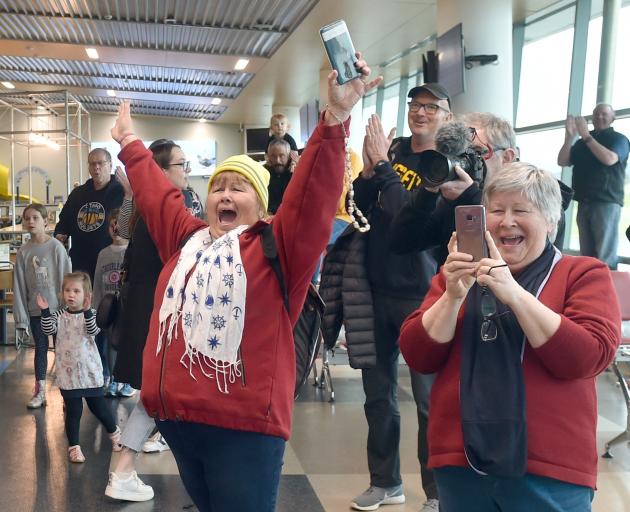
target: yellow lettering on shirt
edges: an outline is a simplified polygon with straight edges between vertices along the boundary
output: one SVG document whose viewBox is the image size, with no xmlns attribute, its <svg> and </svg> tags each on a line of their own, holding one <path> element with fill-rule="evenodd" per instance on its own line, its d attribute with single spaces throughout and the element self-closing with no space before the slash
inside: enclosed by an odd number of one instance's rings
<svg viewBox="0 0 630 512">
<path fill-rule="evenodd" d="M 393 168 L 399 176 L 402 185 L 409 191 L 419 187 L 422 181 L 420 176 L 413 170 L 408 168 L 400 163 L 394 163 Z"/>
</svg>

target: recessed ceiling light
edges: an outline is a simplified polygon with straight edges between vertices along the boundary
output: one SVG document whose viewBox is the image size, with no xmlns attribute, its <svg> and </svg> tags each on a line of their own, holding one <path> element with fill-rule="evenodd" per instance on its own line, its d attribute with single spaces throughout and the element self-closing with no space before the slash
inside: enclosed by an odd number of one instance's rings
<svg viewBox="0 0 630 512">
<path fill-rule="evenodd" d="M 205 123 L 208 121 L 204 118 L 200 118 L 199 121 L 201 123 Z"/>
<path fill-rule="evenodd" d="M 115 97 L 116 96 L 116 92 L 113 90 L 107 90 L 107 95 L 111 97 Z"/>
<path fill-rule="evenodd" d="M 89 48 L 85 48 L 86 53 L 90 59 L 98 59 L 99 57 L 98 53 L 96 49 L 97 48 L 87 47 Z"/>
<path fill-rule="evenodd" d="M 244 70 L 247 66 L 249 62 L 249 60 L 247 59 L 239 59 L 236 63 L 234 67 L 235 70 Z"/>
<path fill-rule="evenodd" d="M 14 89 L 15 87 L 15 85 L 10 82 L 6 81 L 1 82 L 1 83 L 5 88 L 10 89 Z"/>
<path fill-rule="evenodd" d="M 221 98 L 214 98 L 211 100 L 211 104 L 214 105 L 219 105 L 221 102 L 222 101 Z"/>
</svg>

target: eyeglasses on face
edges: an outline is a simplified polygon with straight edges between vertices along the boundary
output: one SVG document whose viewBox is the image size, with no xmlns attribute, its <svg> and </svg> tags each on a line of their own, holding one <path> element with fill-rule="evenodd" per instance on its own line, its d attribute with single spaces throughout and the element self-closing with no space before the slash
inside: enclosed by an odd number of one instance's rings
<svg viewBox="0 0 630 512">
<path fill-rule="evenodd" d="M 421 103 L 411 101 L 413 102 L 408 102 L 408 107 L 410 112 L 414 113 L 418 112 L 422 107 L 427 115 L 435 115 L 440 109 L 450 114 L 449 110 L 437 104 L 433 103 Z"/>
<path fill-rule="evenodd" d="M 189 172 L 191 168 L 191 162 L 189 161 L 185 161 L 183 162 L 171 163 L 166 165 L 166 167 L 177 166 L 182 166 L 184 172 Z"/>
<path fill-rule="evenodd" d="M 470 144 L 477 141 L 481 147 L 475 149 L 479 151 L 481 155 L 484 160 L 489 160 L 493 157 L 496 152 L 501 151 L 509 149 L 505 147 L 493 147 L 490 143 L 482 141 L 474 127 L 468 127 L 467 139 Z"/>
</svg>

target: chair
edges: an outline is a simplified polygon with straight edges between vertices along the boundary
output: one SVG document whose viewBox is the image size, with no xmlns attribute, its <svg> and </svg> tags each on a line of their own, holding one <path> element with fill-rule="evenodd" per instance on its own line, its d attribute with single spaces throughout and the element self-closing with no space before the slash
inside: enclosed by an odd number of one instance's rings
<svg viewBox="0 0 630 512">
<path fill-rule="evenodd" d="M 615 437 L 605 444 L 605 451 L 603 458 L 612 458 L 613 456 L 610 451 L 612 446 L 625 440 L 630 441 L 630 393 L 627 382 L 619 367 L 619 363 L 630 363 L 630 338 L 622 337 L 621 343 L 611 367 L 617 379 L 626 403 L 627 415 L 627 422 L 625 431 Z M 630 321 L 630 272 L 613 271 L 612 276 L 621 309 L 621 313 L 622 321 Z"/>
</svg>

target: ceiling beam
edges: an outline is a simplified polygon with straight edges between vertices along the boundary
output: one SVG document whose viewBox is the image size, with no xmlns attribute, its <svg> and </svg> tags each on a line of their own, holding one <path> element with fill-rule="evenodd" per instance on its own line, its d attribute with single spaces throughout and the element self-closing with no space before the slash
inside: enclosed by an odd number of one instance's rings
<svg viewBox="0 0 630 512">
<path fill-rule="evenodd" d="M 265 34 L 284 35 L 289 34 L 288 30 L 275 27 L 269 28 L 269 26 L 235 27 L 224 26 L 217 24 L 203 25 L 184 22 L 183 23 L 173 22 L 152 22 L 123 19 L 109 19 L 95 17 L 70 15 L 59 13 L 50 13 L 44 14 L 36 12 L 16 12 L 6 8 L 3 9 L 0 4 L 0 15 L 22 17 L 26 23 L 29 18 L 40 20 L 71 20 L 85 24 L 90 22 L 97 23 L 138 25 L 152 28 L 164 26 L 167 27 L 190 28 L 210 30 L 223 30 L 231 32 L 241 31 Z"/>
<path fill-rule="evenodd" d="M 212 55 L 205 53 L 122 48 L 116 47 L 42 42 L 18 40 L 2 40 L 2 54 L 35 58 L 46 58 L 57 59 L 61 56 L 65 60 L 93 61 L 85 53 L 86 45 L 97 49 L 99 56 L 98 62 L 139 65 L 147 65 L 163 67 L 197 69 L 207 71 L 218 71 L 239 73 L 242 71 L 235 71 L 234 66 L 241 56 Z M 259 57 L 247 57 L 249 61 L 247 68 L 243 71 L 249 73 L 257 73 L 270 59 Z"/>
</svg>

